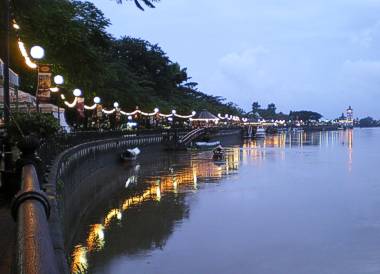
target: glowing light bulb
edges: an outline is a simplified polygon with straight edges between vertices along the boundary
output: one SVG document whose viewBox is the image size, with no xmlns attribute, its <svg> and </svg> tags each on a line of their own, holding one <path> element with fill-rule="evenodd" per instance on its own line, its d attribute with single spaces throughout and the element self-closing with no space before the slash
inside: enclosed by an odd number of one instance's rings
<svg viewBox="0 0 380 274">
<path fill-rule="evenodd" d="M 64 79 L 63 76 L 59 75 L 55 75 L 57 76 L 54 76 L 54 83 L 58 85 L 62 85 L 64 83 Z"/>
<path fill-rule="evenodd" d="M 35 59 L 42 59 L 44 57 L 45 53 L 43 48 L 39 46 L 33 46 L 30 51 L 31 56 Z"/>
<path fill-rule="evenodd" d="M 73 95 L 77 97 L 81 96 L 82 95 L 82 91 L 79 89 L 74 89 L 73 91 Z"/>
<path fill-rule="evenodd" d="M 99 104 L 101 101 L 100 97 L 96 96 L 96 98 L 95 96 L 93 100 L 95 104 Z"/>
</svg>

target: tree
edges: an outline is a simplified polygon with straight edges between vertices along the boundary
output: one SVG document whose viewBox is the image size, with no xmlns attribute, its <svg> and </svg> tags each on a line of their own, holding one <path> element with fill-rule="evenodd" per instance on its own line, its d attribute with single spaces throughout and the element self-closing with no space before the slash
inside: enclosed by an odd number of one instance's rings
<svg viewBox="0 0 380 274">
<path fill-rule="evenodd" d="M 206 94 L 197 89 L 197 83 L 191 81 L 186 68 L 171 60 L 159 45 L 140 39 L 130 37 L 114 38 L 106 30 L 110 23 L 108 19 L 93 3 L 84 1 L 38 0 L 15 0 L 11 3 L 16 6 L 15 13 L 16 19 L 21 28 L 19 34 L 28 49 L 32 45 L 42 45 L 45 49 L 46 55 L 43 62 L 54 64 L 53 74 L 62 74 L 65 78 L 65 83 L 61 90 L 69 101 L 73 100 L 72 89 L 77 88 L 82 89 L 87 104 L 91 104 L 94 96 L 99 96 L 106 107 L 111 106 L 116 100 L 124 110 L 130 110 L 138 106 L 144 110 L 151 111 L 158 106 L 162 112 L 170 112 L 175 109 L 180 113 L 187 113 L 207 109 L 212 112 L 242 116 L 244 112 L 234 104 L 226 102 L 224 98 Z M 11 67 L 21 76 L 21 90 L 35 94 L 36 86 L 36 73 L 26 66 L 17 46 L 17 40 L 14 35 L 11 45 Z"/>
<path fill-rule="evenodd" d="M 292 120 L 304 120 L 302 121 L 316 120 L 316 121 L 322 118 L 323 116 L 319 113 L 311 111 L 307 111 L 304 110 L 300 111 L 291 111 L 289 115 L 289 118 Z"/>
<path fill-rule="evenodd" d="M 257 113 L 260 109 L 261 107 L 259 103 L 257 102 L 253 102 L 252 105 L 252 112 L 253 114 Z"/>
<path fill-rule="evenodd" d="M 155 8 L 154 4 L 152 3 L 157 2 L 158 2 L 161 0 L 124 0 L 127 1 L 134 1 L 135 5 L 141 10 L 145 10 L 144 9 L 141 3 L 139 2 L 141 2 L 147 6 L 147 7 L 151 8 Z M 124 1 L 122 0 L 116 0 L 117 2 L 118 3 L 120 4 Z"/>
<path fill-rule="evenodd" d="M 276 113 L 276 107 L 274 103 L 270 103 L 272 104 L 268 104 L 267 109 L 268 114 L 271 115 L 275 115 Z"/>
<path fill-rule="evenodd" d="M 359 123 L 360 127 L 371 127 L 376 126 L 377 123 L 376 122 L 372 117 L 365 117 L 367 118 L 363 118 L 359 120 Z"/>
</svg>

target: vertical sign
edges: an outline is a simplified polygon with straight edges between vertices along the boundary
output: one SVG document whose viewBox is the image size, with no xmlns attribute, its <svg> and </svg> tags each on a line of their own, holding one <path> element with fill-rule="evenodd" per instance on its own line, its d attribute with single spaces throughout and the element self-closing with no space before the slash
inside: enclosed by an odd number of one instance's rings
<svg viewBox="0 0 380 274">
<path fill-rule="evenodd" d="M 98 104 L 96 106 L 96 117 L 98 118 L 102 118 L 103 114 L 102 109 L 102 105 Z"/>
<path fill-rule="evenodd" d="M 51 77 L 51 65 L 47 64 L 43 64 L 38 66 L 38 78 L 37 99 L 40 102 L 47 103 L 50 101 L 50 97 Z"/>
</svg>

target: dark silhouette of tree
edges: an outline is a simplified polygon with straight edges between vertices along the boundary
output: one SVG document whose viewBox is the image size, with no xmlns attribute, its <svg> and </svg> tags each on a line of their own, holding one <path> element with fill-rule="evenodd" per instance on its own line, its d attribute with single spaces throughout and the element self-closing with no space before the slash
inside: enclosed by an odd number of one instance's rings
<svg viewBox="0 0 380 274">
<path fill-rule="evenodd" d="M 259 103 L 257 102 L 253 102 L 252 105 L 252 113 L 254 114 L 259 111 L 261 107 Z"/>
<path fill-rule="evenodd" d="M 151 8 L 155 8 L 154 2 L 158 2 L 161 0 L 124 0 L 125 1 L 134 1 L 135 5 L 141 10 L 144 10 L 144 8 L 142 4 L 142 3 L 146 5 L 147 7 Z M 120 4 L 123 3 L 123 0 L 118 0 L 115 1 Z"/>
<path fill-rule="evenodd" d="M 275 115 L 276 113 L 276 107 L 274 103 L 270 103 L 272 104 L 268 104 L 267 109 L 268 115 Z"/>
<path fill-rule="evenodd" d="M 303 111 L 291 111 L 289 114 L 289 118 L 292 120 L 301 120 L 305 121 L 314 120 L 318 120 L 322 118 L 323 116 L 319 113 L 311 111 L 307 111 L 301 110 Z"/>
</svg>

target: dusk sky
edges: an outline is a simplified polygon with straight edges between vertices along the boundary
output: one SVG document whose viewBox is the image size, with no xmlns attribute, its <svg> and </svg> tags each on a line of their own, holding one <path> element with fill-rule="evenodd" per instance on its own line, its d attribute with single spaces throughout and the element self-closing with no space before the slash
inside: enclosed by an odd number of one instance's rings
<svg viewBox="0 0 380 274">
<path fill-rule="evenodd" d="M 372 116 L 380 119 L 380 0 L 232 0 L 162 0 L 155 9 L 148 9 L 144 12 L 140 11 L 129 0 L 121 6 L 110 0 L 92 0 L 111 20 L 112 26 L 108 29 L 116 38 L 125 35 L 146 39 L 152 43 L 158 43 L 173 61 L 179 62 L 183 67 L 187 67 L 192 80 L 199 83 L 199 89 L 205 93 L 222 96 L 249 111 L 253 101 L 258 101 L 263 107 L 272 102 L 275 103 L 279 111 L 287 112 L 291 110 L 313 110 L 324 114 L 325 118 L 337 118 L 350 104 L 354 108 L 355 116 Z"/>
</svg>

